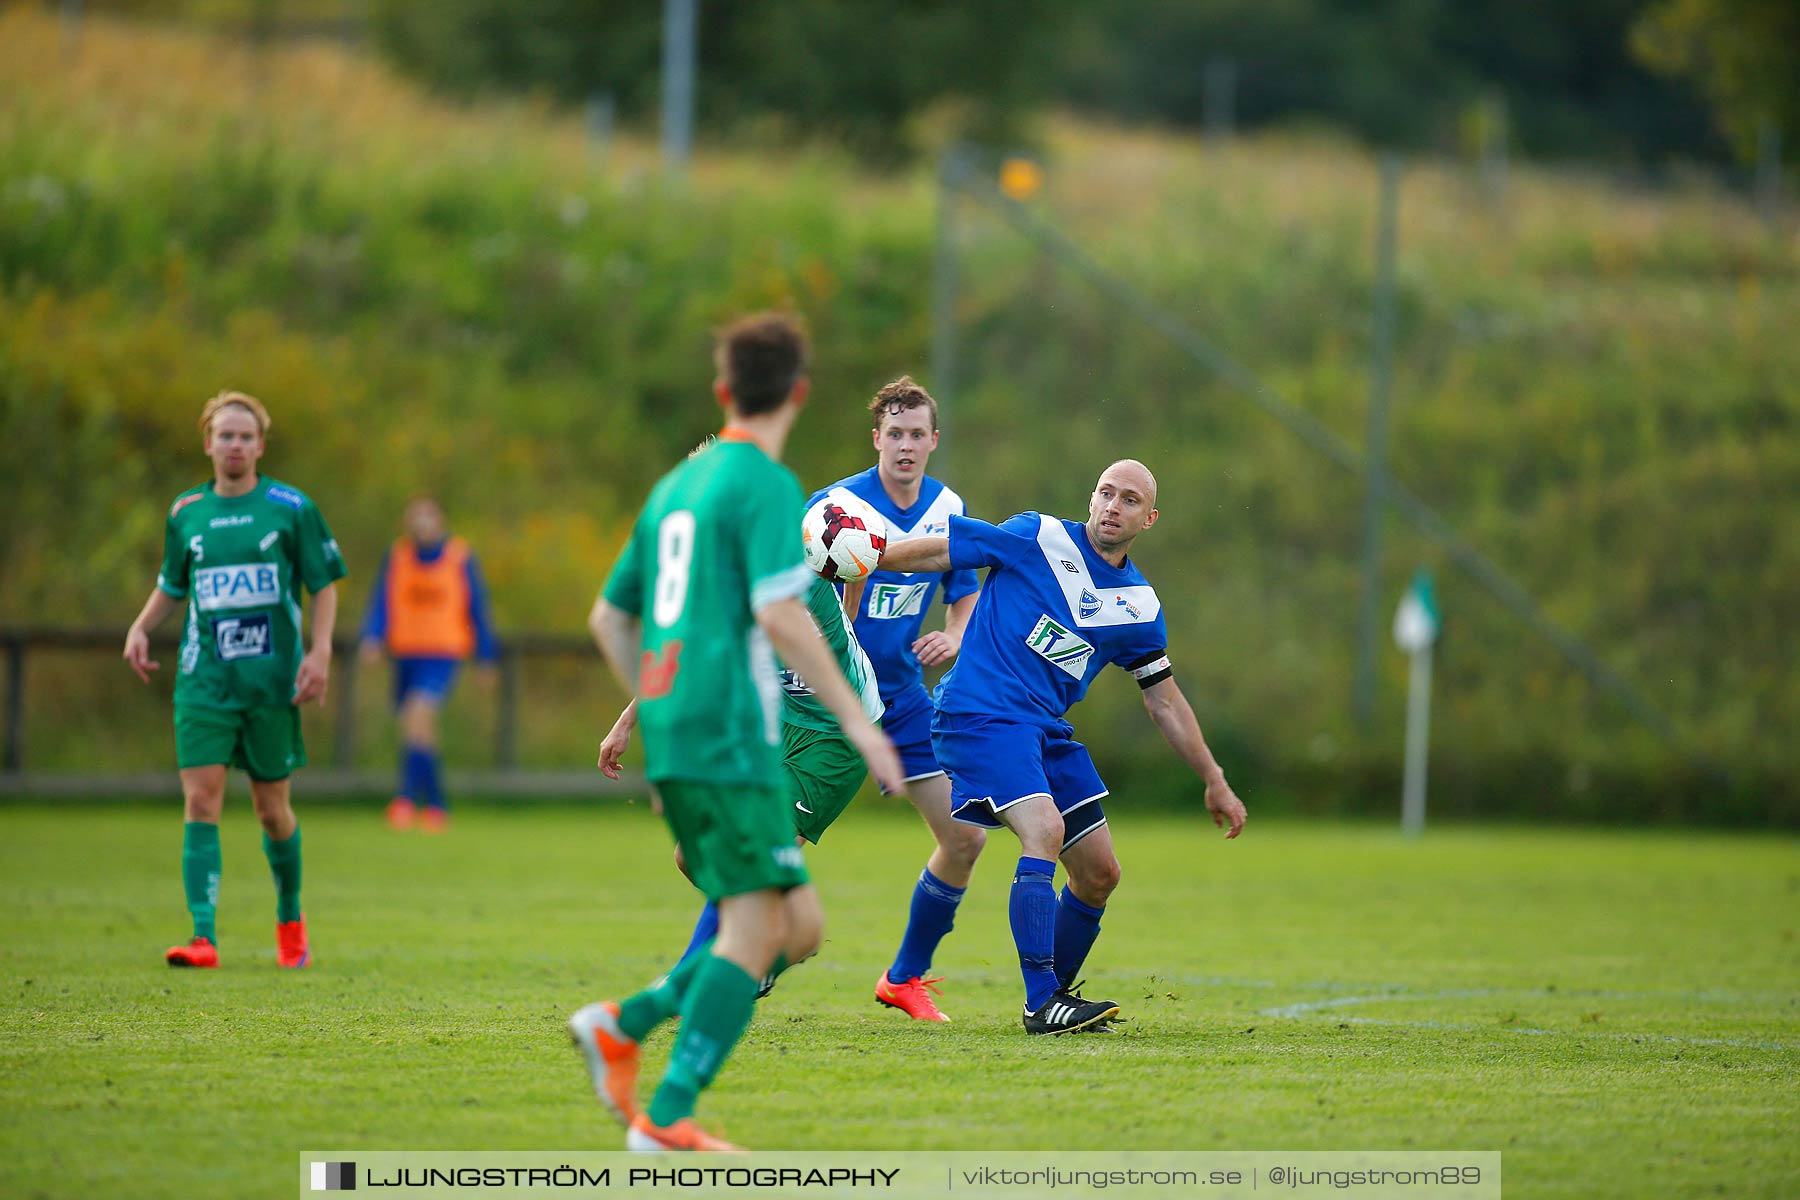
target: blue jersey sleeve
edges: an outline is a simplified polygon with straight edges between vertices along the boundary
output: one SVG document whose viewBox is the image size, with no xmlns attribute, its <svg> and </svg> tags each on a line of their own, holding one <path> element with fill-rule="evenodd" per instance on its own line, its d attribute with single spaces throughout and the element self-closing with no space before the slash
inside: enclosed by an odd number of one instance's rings
<svg viewBox="0 0 1800 1200">
<path fill-rule="evenodd" d="M 979 577 L 974 569 L 957 569 L 942 574 L 941 578 L 946 606 L 951 605 L 963 598 L 975 594 L 980 588 Z"/>
<path fill-rule="evenodd" d="M 1130 673 L 1142 688 L 1148 688 L 1173 676 L 1172 668 L 1167 651 L 1168 642 L 1165 622 L 1160 613 L 1154 621 L 1145 625 L 1132 637 L 1123 640 L 1116 649 L 1111 661 Z"/>
<path fill-rule="evenodd" d="M 964 573 L 972 580 L 974 570 L 983 567 L 1004 568 L 1018 561 L 1021 555 L 1035 548 L 1039 518 L 1035 512 L 1016 514 L 997 526 L 975 518 L 953 515 L 948 518 L 949 555 L 953 574 Z"/>
<path fill-rule="evenodd" d="M 488 597 L 482 574 L 474 555 L 470 553 L 465 564 L 469 594 L 469 616 L 476 638 L 476 657 L 482 663 L 493 663 L 498 659 L 499 647 L 493 627 Z"/>
<path fill-rule="evenodd" d="M 362 640 L 385 641 L 388 623 L 387 600 L 388 588 L 387 584 L 390 555 L 385 553 L 375 574 L 371 590 L 369 603 L 362 625 L 360 636 Z"/>
</svg>

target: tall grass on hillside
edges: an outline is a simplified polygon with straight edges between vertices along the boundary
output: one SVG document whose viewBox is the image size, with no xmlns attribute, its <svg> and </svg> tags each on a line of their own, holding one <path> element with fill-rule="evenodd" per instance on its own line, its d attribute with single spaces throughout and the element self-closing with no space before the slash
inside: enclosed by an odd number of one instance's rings
<svg viewBox="0 0 1800 1200">
<path fill-rule="evenodd" d="M 683 181 L 663 178 L 630 136 L 599 162 L 572 118 L 529 103 L 449 107 L 337 48 L 305 46 L 256 53 L 215 37 L 92 20 L 70 61 L 53 18 L 18 6 L 0 12 L 0 463 L 0 619 L 125 624 L 151 583 L 167 500 L 204 475 L 192 418 L 202 398 L 227 384 L 264 395 L 276 413 L 267 470 L 316 496 L 350 556 L 348 621 L 409 492 L 436 490 L 487 561 L 502 626 L 576 630 L 648 483 L 718 421 L 709 399 L 708 327 L 753 305 L 792 305 L 816 334 L 815 398 L 788 456 L 805 482 L 823 483 L 869 462 L 864 400 L 886 378 L 927 367 L 934 210 L 931 173 L 869 177 L 827 149 L 777 156 L 714 148 Z M 1793 612 L 1800 611 L 1800 340 L 1800 244 L 1704 184 L 1655 193 L 1522 168 L 1496 205 L 1447 164 L 1413 163 L 1402 205 L 1400 339 L 1390 453 L 1393 469 L 1670 713 L 1692 743 L 1734 772 L 1731 792 L 1690 771 L 1394 522 L 1382 566 L 1390 600 L 1418 564 L 1439 567 L 1449 623 L 1438 688 L 1435 803 L 1452 812 L 1800 819 L 1800 765 L 1784 731 L 1800 723 Z M 1180 675 L 1251 801 L 1327 810 L 1393 804 L 1404 664 L 1384 650 L 1378 728 L 1366 735 L 1348 721 L 1361 490 L 994 220 L 970 210 L 960 245 L 962 370 L 948 409 L 943 471 L 984 517 L 1028 507 L 1079 515 L 1098 467 L 1120 452 L 1146 457 L 1163 481 L 1164 520 L 1139 550 L 1165 597 Z M 1207 151 L 1181 138 L 1056 121 L 1046 126 L 1044 215 L 1354 445 L 1363 441 L 1375 172 L 1367 155 L 1337 143 L 1274 137 Z M 1105 680 L 1080 721 L 1120 795 L 1191 799 L 1192 785 L 1140 714 L 1134 688 Z M 109 698 L 121 682 L 72 668 L 38 681 L 33 722 L 81 730 L 118 717 L 104 746 L 64 736 L 53 761 L 144 760 L 166 736 Z M 534 760 L 556 765 L 591 738 L 611 698 L 600 688 L 533 705 Z"/>
</svg>

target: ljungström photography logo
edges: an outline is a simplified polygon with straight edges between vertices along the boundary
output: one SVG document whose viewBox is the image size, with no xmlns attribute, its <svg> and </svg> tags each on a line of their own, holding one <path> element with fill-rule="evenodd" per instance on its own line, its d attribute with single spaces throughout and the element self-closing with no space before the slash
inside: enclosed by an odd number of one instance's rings
<svg viewBox="0 0 1800 1200">
<path fill-rule="evenodd" d="M 335 1191 L 356 1189 L 356 1164 L 352 1162 L 313 1162 L 311 1166 L 311 1191 Z"/>
</svg>

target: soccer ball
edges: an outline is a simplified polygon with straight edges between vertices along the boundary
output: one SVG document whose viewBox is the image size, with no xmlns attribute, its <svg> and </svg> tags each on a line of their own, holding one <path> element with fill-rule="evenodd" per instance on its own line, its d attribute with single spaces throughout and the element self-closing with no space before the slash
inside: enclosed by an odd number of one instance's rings
<svg viewBox="0 0 1800 1200">
<path fill-rule="evenodd" d="M 828 581 L 847 583 L 862 580 L 876 569 L 887 543 L 887 524 L 880 514 L 864 501 L 841 491 L 822 498 L 806 512 L 802 527 L 803 552 L 806 565 Z"/>
</svg>

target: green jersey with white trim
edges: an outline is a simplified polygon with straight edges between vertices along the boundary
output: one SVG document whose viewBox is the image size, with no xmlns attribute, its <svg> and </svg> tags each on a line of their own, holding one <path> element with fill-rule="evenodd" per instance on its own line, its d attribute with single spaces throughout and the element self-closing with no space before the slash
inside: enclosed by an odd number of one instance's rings
<svg viewBox="0 0 1800 1200">
<path fill-rule="evenodd" d="M 642 618 L 642 656 L 639 668 L 638 711 L 649 778 L 780 786 L 780 686 L 773 649 L 754 617 L 767 604 L 804 596 L 816 576 L 803 565 L 800 534 L 804 496 L 794 475 L 751 442 L 728 433 L 679 464 L 655 485 L 602 592 L 612 605 Z"/>
<path fill-rule="evenodd" d="M 871 723 L 880 720 L 884 710 L 874 669 L 848 621 L 835 588 L 816 575 L 806 597 L 807 606 L 820 635 L 832 651 L 840 669 L 858 696 L 865 715 Z M 785 724 L 831 732 L 841 731 L 838 721 L 818 700 L 811 688 L 796 672 L 784 668 L 781 672 L 783 699 L 782 719 Z"/>
<path fill-rule="evenodd" d="M 291 705 L 303 644 L 299 587 L 315 593 L 346 574 L 337 543 L 313 502 L 298 490 L 263 476 L 251 491 L 240 497 L 219 497 L 211 482 L 182 494 L 172 505 L 166 525 L 164 559 L 156 586 L 170 596 L 188 601 L 175 688 L 176 705 L 229 710 Z"/>
</svg>

